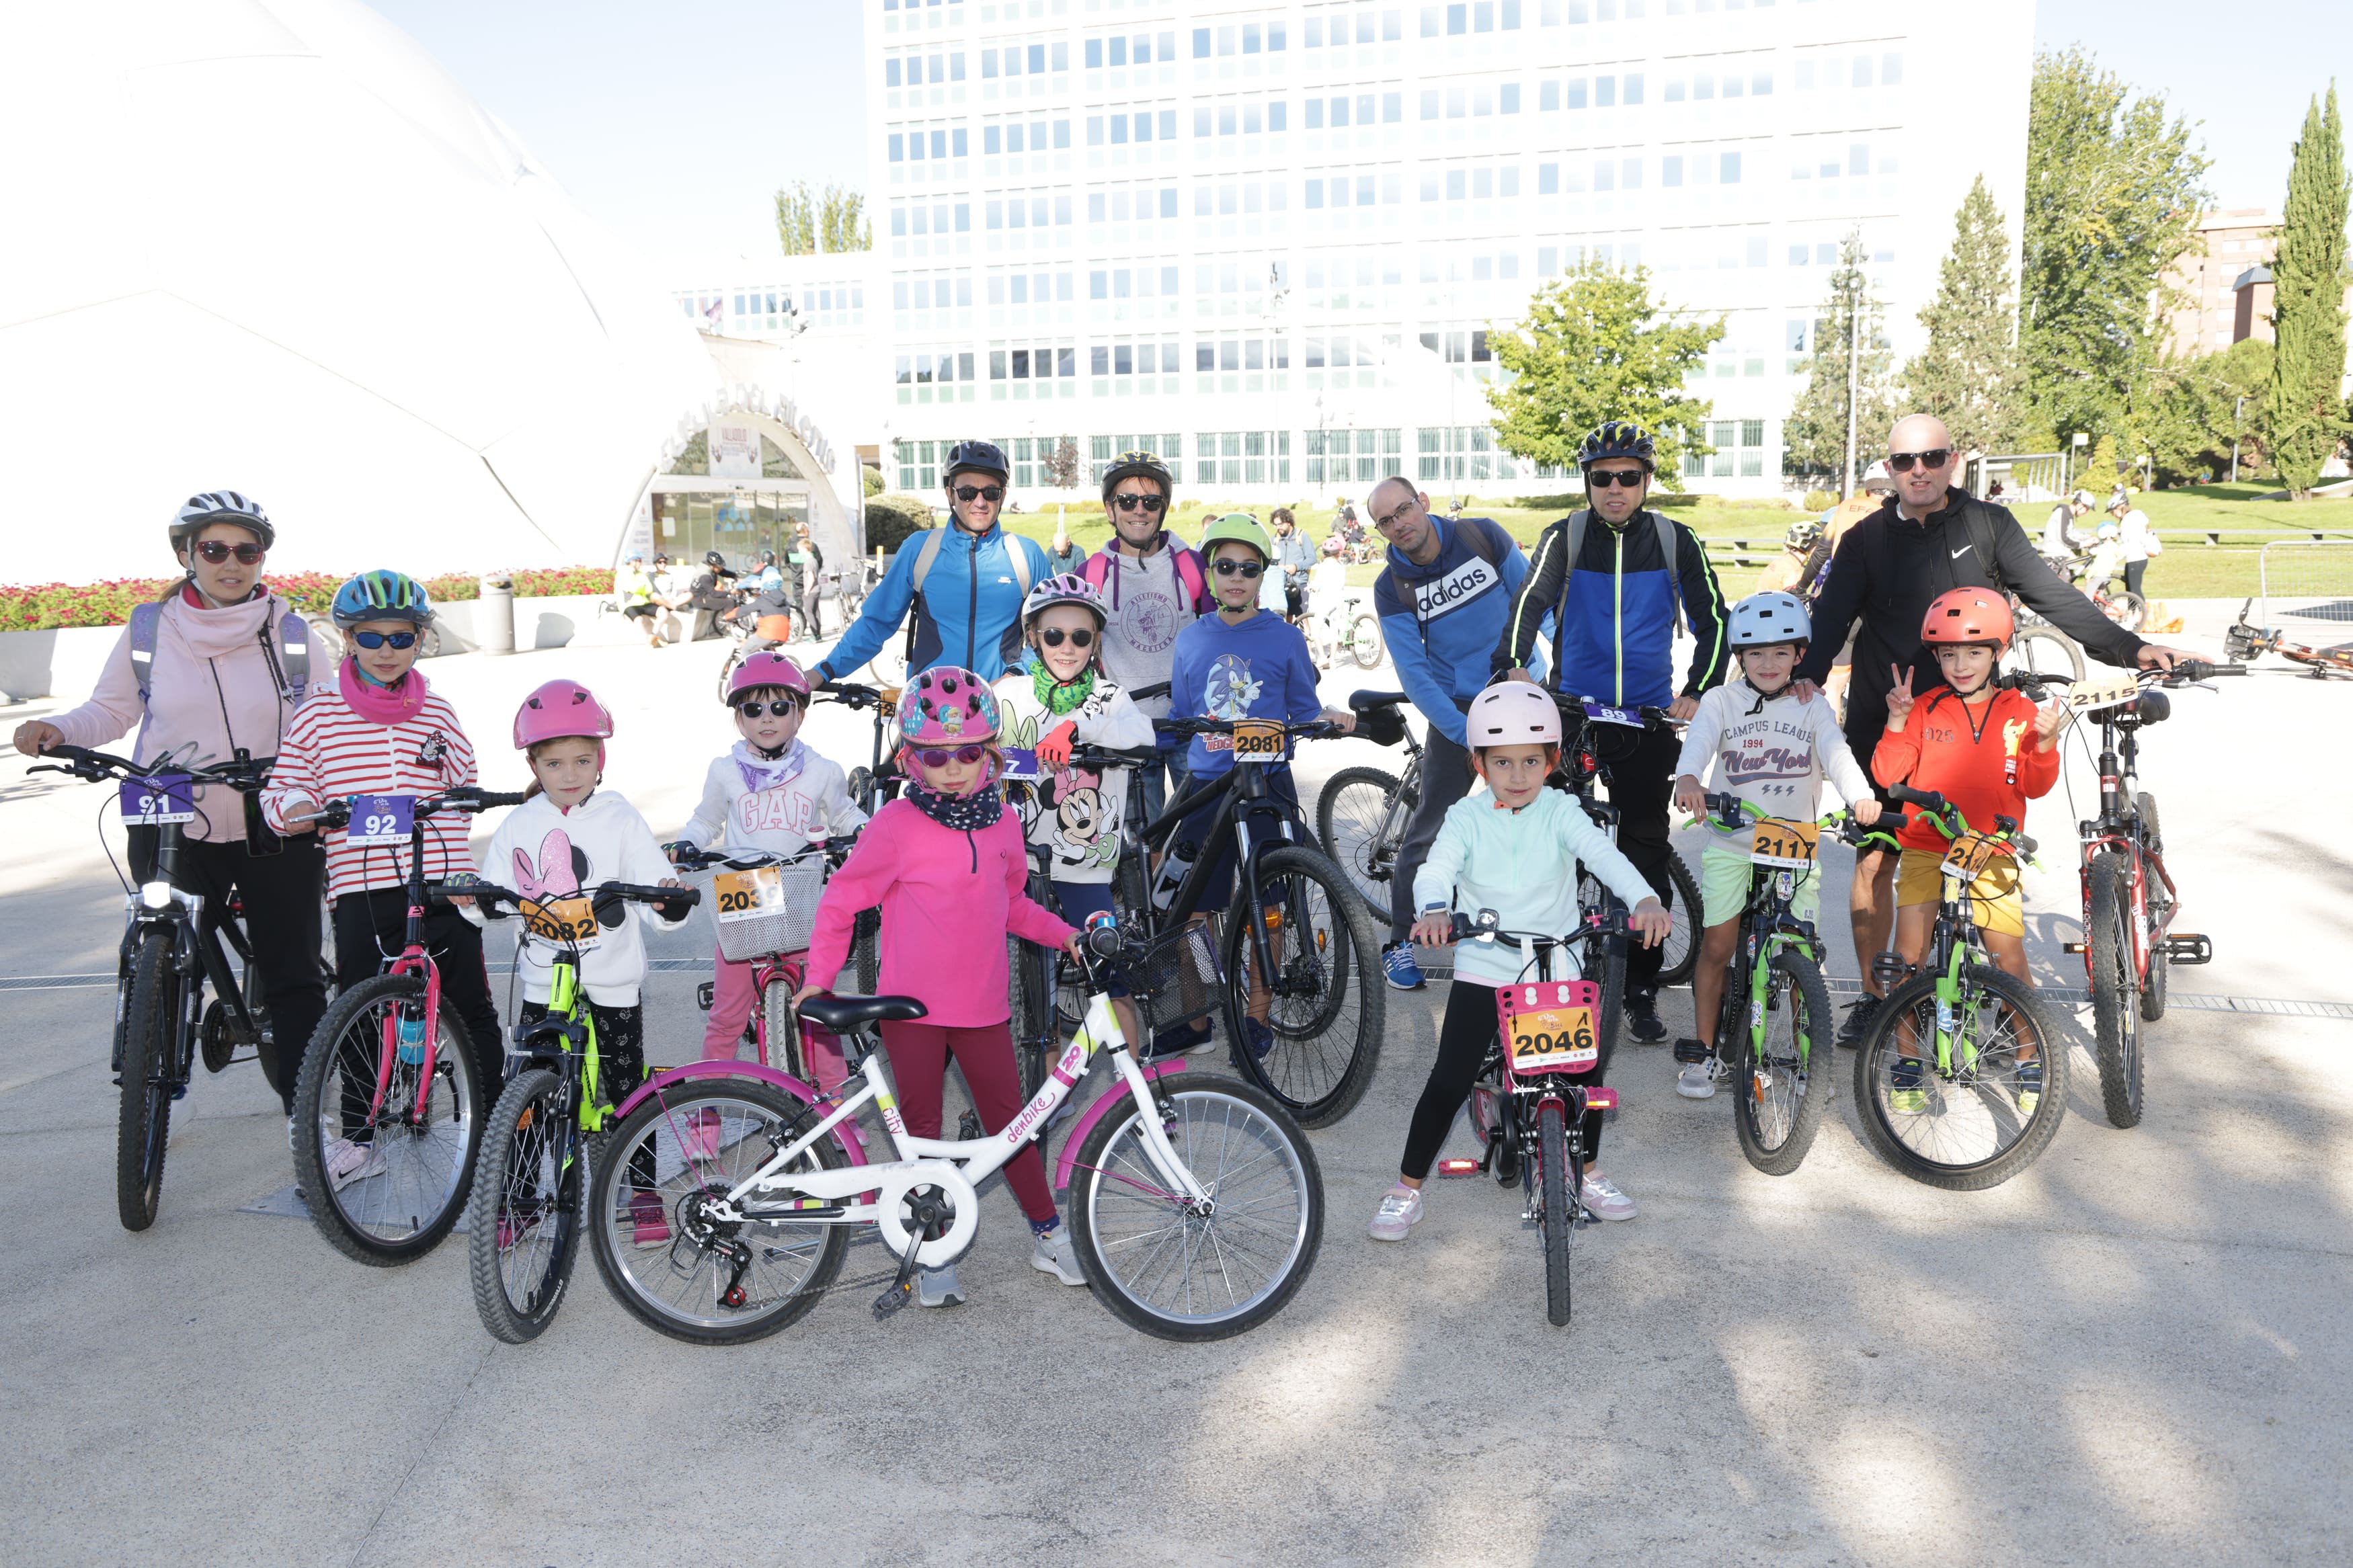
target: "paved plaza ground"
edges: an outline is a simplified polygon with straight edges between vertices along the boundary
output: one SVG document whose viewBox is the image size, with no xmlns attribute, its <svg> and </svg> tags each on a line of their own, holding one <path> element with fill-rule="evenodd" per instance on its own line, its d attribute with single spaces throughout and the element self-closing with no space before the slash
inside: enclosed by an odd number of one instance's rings
<svg viewBox="0 0 2353 1568">
<path fill-rule="evenodd" d="M 1200 1347 L 1149 1340 L 1029 1266 L 1018 1212 L 994 1194 L 964 1273 L 969 1305 L 874 1321 L 860 1287 L 759 1345 L 701 1351 L 651 1334 L 619 1310 L 585 1259 L 563 1316 L 535 1344 L 500 1346 L 475 1319 L 459 1241 L 403 1269 L 367 1269 L 332 1253 L 306 1222 L 245 1211 L 290 1182 L 280 1112 L 252 1066 L 198 1081 L 176 1114 L 161 1219 L 135 1236 L 115 1221 L 106 987 L 23 979 L 111 973 L 121 901 L 100 845 L 100 791 L 0 766 L 0 1189 L 16 1195 L 0 1301 L 0 1485 L 13 1500 L 3 1557 L 15 1563 L 949 1564 L 2324 1563 L 2353 1561 L 2353 1065 L 2347 1018 L 2181 1005 L 2150 1032 L 2147 1121 L 2110 1129 L 2080 1028 L 2068 1121 L 2035 1167 L 1992 1192 L 1952 1194 L 1905 1180 L 1862 1142 L 1845 1089 L 1803 1169 L 1774 1180 L 1740 1159 L 1726 1102 L 1677 1100 L 1666 1047 L 1622 1050 L 1606 1163 L 1641 1215 L 1577 1235 L 1574 1327 L 1546 1325 L 1539 1244 L 1509 1196 L 1477 1180 L 1432 1184 L 1428 1219 L 1398 1247 L 1366 1238 L 1434 1045 L 1443 991 L 1392 996 L 1385 1058 L 1362 1106 L 1315 1139 L 1329 1208 L 1320 1262 L 1293 1305 L 1257 1333 Z M 2183 695 L 2145 749 L 2191 928 L 2213 935 L 2215 963 L 2174 976 L 2191 995 L 2353 1003 L 2353 861 L 2332 795 L 2353 761 L 2353 683 L 2321 684 L 2273 661 L 2255 677 Z M 608 779 L 664 833 L 687 817 L 707 762 L 732 736 L 712 690 L 719 645 L 443 658 L 426 668 L 469 721 L 494 788 L 523 781 L 504 737 L 519 695 L 559 673 L 588 680 L 620 714 Z M 2032 819 L 2049 869 L 2029 880 L 2030 929 L 2046 984 L 2078 984 L 2071 837 L 2093 786 L 2080 758 Z M 699 1054 L 694 973 L 649 980 L 649 1046 L 658 1063 Z M 863 760 L 867 731 L 822 710 L 807 733 L 845 763 Z M 1310 749 L 1304 783 L 1377 752 L 1353 741 Z M 2232 605 L 2196 609 L 2186 642 L 2209 648 Z M 707 953 L 706 914 L 656 955 Z M 1834 978 L 1856 974 L 1841 920 L 1831 921 Z M 1689 1030 L 1688 991 L 1662 1004 L 1674 1032 Z M 852 1249 L 845 1278 L 874 1272 L 870 1245 Z M 1335 677 L 1330 695 L 1388 678 Z"/>
</svg>

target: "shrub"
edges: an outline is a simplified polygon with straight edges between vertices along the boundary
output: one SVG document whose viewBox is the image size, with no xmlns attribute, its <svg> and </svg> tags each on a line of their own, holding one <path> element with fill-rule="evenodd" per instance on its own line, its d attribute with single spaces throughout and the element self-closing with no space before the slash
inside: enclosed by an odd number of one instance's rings
<svg viewBox="0 0 2353 1568">
<path fill-rule="evenodd" d="M 0 632 L 123 625 L 137 604 L 157 599 L 181 578 L 115 579 L 90 584 L 56 584 L 0 585 Z M 614 574 L 605 566 L 525 569 L 512 574 L 516 595 L 532 597 L 610 594 Z M 282 598 L 303 614 L 324 615 L 331 609 L 334 593 L 353 574 L 301 573 L 270 574 L 266 582 Z M 424 580 L 427 590 L 436 603 L 470 601 L 480 596 L 477 574 L 447 574 Z"/>
<path fill-rule="evenodd" d="M 866 500 L 867 548 L 893 552 L 909 535 L 934 526 L 934 518 L 929 504 L 920 498 L 903 494 L 881 494 Z"/>
<path fill-rule="evenodd" d="M 1836 492 L 1819 489 L 1810 489 L 1805 492 L 1802 504 L 1804 510 L 1818 512 L 1835 507 L 1841 499 Z"/>
<path fill-rule="evenodd" d="M 863 492 L 868 498 L 882 493 L 887 487 L 880 469 L 871 465 L 860 464 L 860 469 Z"/>
</svg>

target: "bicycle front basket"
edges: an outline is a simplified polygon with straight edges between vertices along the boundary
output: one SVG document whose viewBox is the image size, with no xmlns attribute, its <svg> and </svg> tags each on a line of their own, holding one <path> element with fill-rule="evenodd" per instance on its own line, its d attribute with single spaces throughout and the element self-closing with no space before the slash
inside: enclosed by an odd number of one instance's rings
<svg viewBox="0 0 2353 1568">
<path fill-rule="evenodd" d="M 774 953 L 801 952 L 807 947 L 828 870 L 823 854 L 812 854 L 760 872 L 723 874 L 713 906 L 722 954 L 731 962 L 744 963 Z M 744 910 L 727 910 L 730 890 L 756 889 L 757 902 Z M 760 885 L 772 876 L 782 896 Z"/>
<path fill-rule="evenodd" d="M 1183 1026 L 1211 1016 L 1223 1003 L 1223 985 L 1208 926 L 1189 923 L 1155 938 L 1123 962 L 1124 976 L 1148 1029 L 1156 1031 Z"/>
</svg>

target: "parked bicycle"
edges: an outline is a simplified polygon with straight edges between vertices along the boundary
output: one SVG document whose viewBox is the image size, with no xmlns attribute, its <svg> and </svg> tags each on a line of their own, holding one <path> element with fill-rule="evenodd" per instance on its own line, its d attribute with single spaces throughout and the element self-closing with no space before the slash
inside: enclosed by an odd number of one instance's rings
<svg viewBox="0 0 2353 1568">
<path fill-rule="evenodd" d="M 2286 639 L 2278 628 L 2256 628 L 2248 622 L 2247 612 L 2253 604 L 2251 598 L 2244 603 L 2236 623 L 2225 633 L 2224 652 L 2229 660 L 2251 662 L 2265 653 L 2276 653 L 2290 661 L 2306 667 L 2317 680 L 2337 674 L 2353 675 L 2353 642 L 2320 647 Z"/>
<path fill-rule="evenodd" d="M 120 1094 L 116 1163 L 117 1214 L 124 1229 L 148 1229 L 159 1213 L 172 1104 L 185 1097 L 200 1047 L 208 1071 L 228 1067 L 236 1050 L 273 1045 L 261 969 L 234 909 L 220 910 L 177 886 L 185 826 L 197 816 L 195 786 L 215 784 L 250 796 L 268 782 L 268 763 L 244 755 L 212 766 L 146 764 L 86 748 L 56 743 L 26 773 L 61 773 L 91 783 L 112 781 L 119 784 L 119 811 L 125 825 L 158 828 L 154 868 L 149 879 L 133 889 L 126 879 L 125 928 L 120 945 L 111 1060 Z"/>
<path fill-rule="evenodd" d="M 817 909 L 827 879 L 857 843 L 853 836 L 830 837 L 789 858 L 763 852 L 725 853 L 681 844 L 670 847 L 670 860 L 683 871 L 715 871 L 712 903 L 721 954 L 729 962 L 751 963 L 754 1003 L 743 1039 L 752 1046 L 758 1066 L 775 1068 L 803 1083 L 815 1082 L 802 1034 L 795 1024 L 790 999 L 806 981 L 804 963 Z M 704 981 L 697 988 L 698 1005 L 707 1013 L 715 1003 L 715 981 Z"/>
<path fill-rule="evenodd" d="M 849 770 L 845 782 L 846 792 L 869 817 L 900 795 L 905 784 L 903 773 L 889 764 L 897 746 L 895 721 L 902 688 L 895 686 L 875 687 L 845 680 L 818 683 L 812 701 L 831 701 L 856 710 L 871 709 L 873 714 L 871 752 L 869 763 Z M 860 912 L 853 929 L 851 964 L 862 992 L 871 994 L 879 982 L 879 910 Z"/>
<path fill-rule="evenodd" d="M 1186 932 L 1146 940 L 1097 916 L 1077 963 L 1090 996 L 1085 1024 L 1027 1106 L 997 1134 L 945 1141 L 906 1134 L 883 1075 L 876 1025 L 923 1016 L 922 1003 L 900 996 L 817 996 L 803 1002 L 800 1016 L 850 1045 L 855 1089 L 817 1104 L 748 1078 L 712 1078 L 644 1102 L 619 1125 L 595 1173 L 589 1204 L 595 1245 L 617 1300 L 647 1326 L 691 1343 L 736 1343 L 773 1334 L 806 1314 L 835 1282 L 851 1226 L 873 1226 L 897 1266 L 872 1311 L 884 1320 L 908 1302 L 916 1269 L 951 1265 L 969 1248 L 978 1226 L 978 1186 L 1039 1132 L 1105 1047 L 1117 1081 L 1081 1114 L 1057 1165 L 1077 1257 L 1098 1301 L 1129 1326 L 1164 1339 L 1204 1342 L 1247 1331 L 1282 1310 L 1310 1273 L 1320 1246 L 1324 1203 L 1319 1164 L 1300 1126 L 1261 1089 L 1172 1063 L 1138 1064 L 1108 1002 L 1113 982 L 1145 996 L 1170 984 Z M 869 1104 L 881 1108 L 900 1158 L 853 1168 L 834 1139 Z M 673 1240 L 656 1250 L 632 1246 L 636 1215 L 648 1191 L 659 1202 Z M 698 1124 L 715 1127 L 710 1140 L 684 1136 Z"/>
<path fill-rule="evenodd" d="M 1333 668 L 1344 656 L 1363 670 L 1377 668 L 1387 657 L 1377 617 L 1358 599 L 1350 596 L 1304 618 L 1316 623 L 1308 632 L 1311 647 L 1318 650 L 1330 649 Z"/>
<path fill-rule="evenodd" d="M 700 889 L 610 882 L 544 902 L 483 881 L 454 880 L 437 885 L 441 893 L 477 899 L 489 917 L 502 904 L 523 916 L 529 934 L 553 949 L 546 1016 L 514 1026 L 507 1085 L 494 1107 L 481 1142 L 480 1168 L 489 1179 L 475 1181 L 469 1206 L 470 1273 L 477 1311 L 491 1335 L 506 1343 L 524 1343 L 543 1332 L 559 1309 L 578 1255 L 583 1223 L 582 1194 L 595 1140 L 613 1115 L 601 1082 L 602 1060 L 580 963 L 606 920 L 622 918 L 627 901 L 690 907 L 700 901 Z M 655 1172 L 639 1162 L 627 1166 L 633 1180 L 650 1189 Z M 659 1208 L 649 1200 L 632 1212 L 658 1222 Z"/>
<path fill-rule="evenodd" d="M 365 796 L 323 801 L 311 820 L 322 826 L 344 828 L 352 845 L 406 846 L 408 855 L 406 921 L 402 949 L 377 975 L 343 993 L 325 1015 L 306 1052 L 297 1081 L 291 1142 L 298 1181 L 322 1237 L 343 1255 L 375 1267 L 404 1263 L 431 1251 L 452 1229 L 468 1198 L 491 1087 L 480 1083 L 466 1022 L 442 996 L 440 974 L 423 940 L 428 896 L 425 871 L 427 825 L 433 816 L 521 805 L 528 796 L 462 786 L 434 796 Z"/>
<path fill-rule="evenodd" d="M 1998 817 L 1991 832 L 1976 831 L 1941 795 L 1896 784 L 1887 791 L 1893 801 L 1915 806 L 1948 840 L 1938 907 L 1921 964 L 1909 968 L 1892 952 L 1874 958 L 1873 971 L 1887 990 L 1857 1054 L 1854 1086 L 1860 1121 L 1873 1147 L 1907 1177 L 1950 1190 L 1978 1190 L 2003 1183 L 2032 1162 L 2055 1136 L 2064 1113 L 2069 1059 L 2046 1008 L 2027 983 L 1997 967 L 1977 930 L 1971 885 L 1995 861 L 2031 856 L 2035 844 L 2011 817 Z"/>
</svg>

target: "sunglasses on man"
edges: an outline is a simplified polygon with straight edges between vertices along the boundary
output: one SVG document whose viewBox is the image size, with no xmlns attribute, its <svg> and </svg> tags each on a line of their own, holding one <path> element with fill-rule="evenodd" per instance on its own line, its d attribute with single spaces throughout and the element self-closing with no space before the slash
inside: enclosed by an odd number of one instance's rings
<svg viewBox="0 0 2353 1568">
<path fill-rule="evenodd" d="M 413 631 L 389 634 L 361 629 L 351 634 L 359 647 L 371 650 L 380 649 L 387 645 L 397 650 L 407 650 L 418 642 L 418 634 Z"/>
<path fill-rule="evenodd" d="M 1256 561 L 1241 561 L 1228 558 L 1216 561 L 1213 564 L 1217 574 L 1221 576 L 1229 576 L 1238 574 L 1246 579 L 1256 579 L 1261 575 L 1262 564 Z"/>
<path fill-rule="evenodd" d="M 207 563 L 219 565 L 233 554 L 240 563 L 249 565 L 259 563 L 267 553 L 267 548 L 259 542 L 241 542 L 233 544 L 219 541 L 202 541 L 195 543 L 193 547 L 195 553 Z"/>
<path fill-rule="evenodd" d="M 1891 453 L 1887 460 L 1890 470 L 1896 474 L 1910 473 L 1916 463 L 1930 470 L 1941 468 L 1948 462 L 1952 455 L 1951 448 L 1936 448 L 1917 452 Z"/>
<path fill-rule="evenodd" d="M 1650 477 L 1641 469 L 1626 470 L 1588 470 L 1585 476 L 1585 480 L 1588 488 L 1607 489 L 1615 486 L 1630 489 L 1639 488 Z"/>
<path fill-rule="evenodd" d="M 1058 627 L 1044 627 L 1038 632 L 1039 641 L 1047 647 L 1060 647 L 1067 640 L 1074 648 L 1086 649 L 1093 644 L 1096 635 L 1092 629 L 1082 628 L 1068 629 Z"/>
<path fill-rule="evenodd" d="M 1117 509 L 1123 511 L 1141 511 L 1147 515 L 1156 515 L 1164 511 L 1167 503 L 1165 497 L 1155 494 L 1124 493 L 1112 498 Z"/>
<path fill-rule="evenodd" d="M 978 763 L 986 753 L 987 748 L 984 744 L 975 743 L 962 746 L 953 751 L 926 748 L 913 753 L 926 767 L 940 768 L 946 766 L 951 760 L 967 765 Z"/>
<path fill-rule="evenodd" d="M 1006 491 L 1003 486 L 985 486 L 979 487 L 965 485 L 956 487 L 953 493 L 958 500 L 968 503 L 977 500 L 985 500 L 992 504 L 1001 501 Z"/>
</svg>

